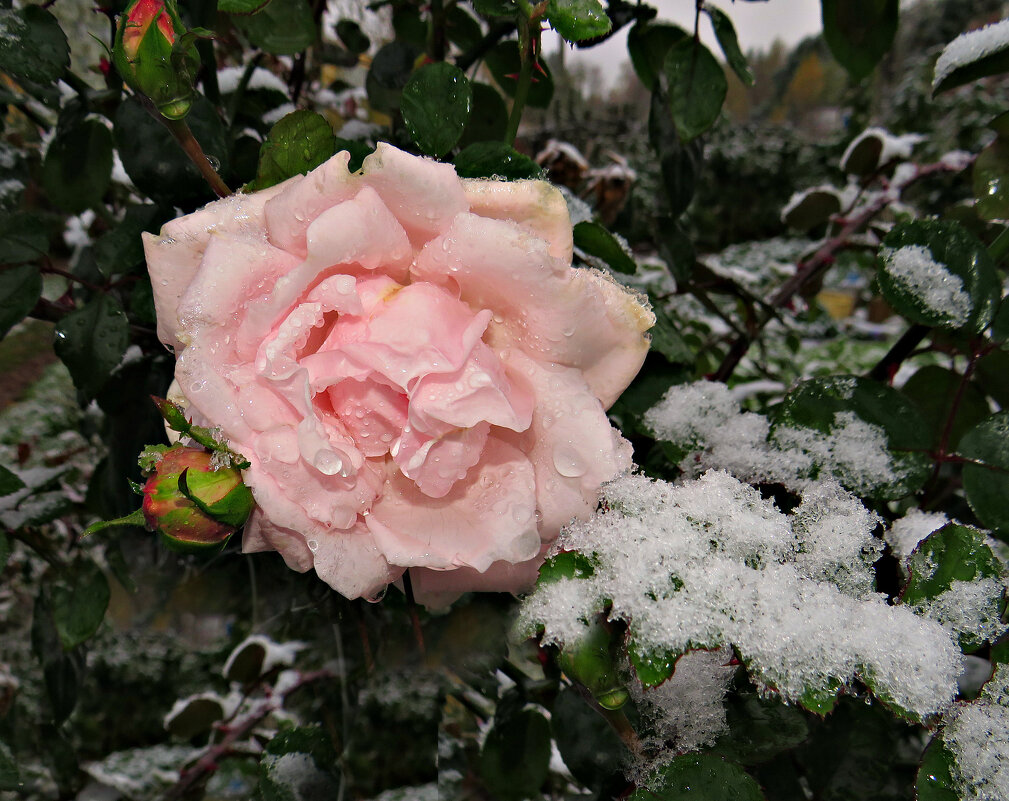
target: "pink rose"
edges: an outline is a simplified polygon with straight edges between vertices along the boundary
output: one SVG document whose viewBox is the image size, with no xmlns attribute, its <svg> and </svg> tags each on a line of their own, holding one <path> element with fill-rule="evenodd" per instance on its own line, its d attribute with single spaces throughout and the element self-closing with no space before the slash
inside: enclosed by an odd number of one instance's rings
<svg viewBox="0 0 1009 801">
<path fill-rule="evenodd" d="M 257 504 L 243 534 L 245 552 L 276 549 L 296 571 L 314 570 L 345 597 L 372 596 L 411 567 L 416 593 L 428 600 L 467 590 L 519 590 L 534 581 L 541 554 L 565 522 L 592 513 L 600 484 L 630 467 L 630 446 L 610 425 L 605 412 L 639 370 L 649 345 L 645 332 L 655 320 L 639 299 L 599 271 L 571 268 L 572 231 L 564 198 L 546 182 L 459 180 L 451 166 L 412 156 L 382 143 L 357 174 L 348 172 L 348 153 L 340 153 L 312 172 L 253 195 L 234 195 L 166 225 L 160 238 L 144 235 L 162 341 L 174 348 L 178 358 L 173 396 L 199 424 L 216 427 L 252 465 L 243 473 Z"/>
</svg>

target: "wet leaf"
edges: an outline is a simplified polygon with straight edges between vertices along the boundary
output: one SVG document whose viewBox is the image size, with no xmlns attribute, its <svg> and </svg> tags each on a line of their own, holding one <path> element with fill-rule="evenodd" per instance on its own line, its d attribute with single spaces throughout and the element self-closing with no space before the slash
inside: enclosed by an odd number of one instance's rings
<svg viewBox="0 0 1009 801">
<path fill-rule="evenodd" d="M 254 188 L 260 190 L 273 186 L 293 176 L 306 173 L 320 165 L 334 155 L 336 146 L 334 133 L 328 121 L 320 114 L 306 110 L 298 110 L 286 115 L 274 125 L 260 149 L 260 160 Z"/>
<path fill-rule="evenodd" d="M 637 270 L 637 265 L 633 258 L 615 236 L 601 224 L 588 221 L 583 221 L 574 226 L 573 234 L 575 247 L 587 254 L 600 260 L 615 272 L 626 274 L 632 274 Z"/>
<path fill-rule="evenodd" d="M 573 42 L 596 38 L 604 35 L 612 29 L 612 22 L 601 4 L 596 0 L 549 0 L 546 16 L 552 28 L 567 41 Z"/>
<path fill-rule="evenodd" d="M 366 77 L 366 88 L 370 104 L 376 111 L 393 112 L 399 110 L 401 93 L 412 75 L 414 64 L 421 51 L 416 46 L 399 41 L 394 41 L 381 47 L 375 55 Z"/>
<path fill-rule="evenodd" d="M 472 100 L 472 92 L 469 81 L 460 69 L 444 61 L 426 65 L 417 70 L 404 87 L 400 101 L 401 112 L 408 131 L 415 144 L 426 154 L 439 158 L 443 156 L 457 143 L 463 132 L 470 115 Z"/>
<path fill-rule="evenodd" d="M 498 178 L 512 180 L 539 178 L 542 170 L 536 162 L 503 142 L 486 141 L 473 143 L 462 150 L 453 161 L 458 175 L 463 178 Z"/>
<path fill-rule="evenodd" d="M 704 9 L 711 20 L 716 37 L 727 62 L 744 85 L 753 86 L 754 80 L 745 57 L 741 50 L 735 29 L 728 15 L 715 6 L 705 2 Z"/>
<path fill-rule="evenodd" d="M 260 11 L 250 16 L 240 16 L 234 20 L 249 38 L 252 44 L 274 55 L 292 55 L 304 50 L 313 44 L 317 36 L 317 29 L 310 4 L 305 0 L 273 0 Z"/>
<path fill-rule="evenodd" d="M 663 68 L 668 83 L 669 103 L 676 130 L 683 141 L 688 141 L 707 131 L 718 119 L 727 91 L 727 83 L 723 69 L 708 49 L 691 38 L 680 40 L 669 49 L 666 55 Z"/>
<path fill-rule="evenodd" d="M 76 386 L 88 397 L 96 395 L 109 378 L 110 374 L 120 363 L 129 344 L 129 324 L 119 303 L 112 295 L 102 294 L 62 319 L 56 329 L 55 351 L 69 370 Z"/>
<path fill-rule="evenodd" d="M 963 468 L 963 484 L 968 503 L 984 524 L 1001 532 L 1009 532 L 1009 505 L 1005 502 L 1009 494 L 1009 412 L 999 412 L 978 424 L 963 436 L 957 446 L 957 454 L 983 464 L 965 464 Z"/>
<path fill-rule="evenodd" d="M 899 13 L 899 0 L 821 0 L 821 8 L 824 38 L 837 61 L 846 69 L 854 81 L 859 81 L 870 73 L 891 47 L 897 30 Z"/>
<path fill-rule="evenodd" d="M 727 801 L 763 801 L 764 797 L 757 782 L 740 767 L 720 756 L 709 753 L 697 753 L 678 756 L 660 770 L 655 778 L 648 780 L 648 787 L 638 788 L 627 801 Z"/>
<path fill-rule="evenodd" d="M 0 8 L 0 72 L 5 72 L 16 80 L 22 79 L 41 84 L 49 84 L 61 77 L 64 71 L 70 64 L 70 54 L 67 39 L 55 17 L 48 11 L 36 5 L 27 5 L 23 8 Z"/>
<path fill-rule="evenodd" d="M 633 68 L 641 81 L 649 91 L 653 91 L 658 76 L 662 71 L 666 56 L 671 47 L 689 36 L 683 28 L 669 23 L 659 22 L 637 23 L 629 32 L 627 41 L 629 54 Z"/>
<path fill-rule="evenodd" d="M 63 649 L 69 651 L 92 637 L 102 623 L 110 598 L 110 592 L 108 582 L 102 570 L 90 559 L 80 558 L 63 571 L 52 584 L 50 600 L 52 617 Z"/>
<path fill-rule="evenodd" d="M 0 339 L 4 338 L 13 326 L 21 322 L 33 309 L 41 296 L 43 287 L 41 274 L 38 267 L 32 264 L 26 264 L 0 269 Z"/>
</svg>

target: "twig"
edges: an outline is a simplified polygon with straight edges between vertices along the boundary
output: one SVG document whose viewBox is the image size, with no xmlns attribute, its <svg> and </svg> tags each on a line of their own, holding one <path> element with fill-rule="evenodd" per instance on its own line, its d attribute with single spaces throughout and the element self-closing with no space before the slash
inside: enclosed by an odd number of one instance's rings
<svg viewBox="0 0 1009 801">
<path fill-rule="evenodd" d="M 868 378 L 878 381 L 890 382 L 897 370 L 905 360 L 914 354 L 917 346 L 927 335 L 931 329 L 927 326 L 917 323 L 910 326 L 905 332 L 868 374 Z"/>
</svg>

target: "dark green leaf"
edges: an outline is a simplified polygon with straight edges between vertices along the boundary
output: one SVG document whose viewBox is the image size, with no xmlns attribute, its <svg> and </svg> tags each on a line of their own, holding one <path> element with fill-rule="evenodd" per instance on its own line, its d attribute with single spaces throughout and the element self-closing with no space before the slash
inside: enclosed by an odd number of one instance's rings
<svg viewBox="0 0 1009 801">
<path fill-rule="evenodd" d="M 569 677 L 583 685 L 601 706 L 607 709 L 617 709 L 625 704 L 629 696 L 622 679 L 620 665 L 622 661 L 621 637 L 608 625 L 601 622 L 598 616 L 593 616 L 588 625 L 586 634 L 575 642 L 566 643 L 557 663 Z"/>
<path fill-rule="evenodd" d="M 477 46 L 483 36 L 483 32 L 479 22 L 469 12 L 459 5 L 451 5 L 446 12 L 446 35 L 449 41 L 465 51 Z"/>
<path fill-rule="evenodd" d="M 0 790 L 11 791 L 15 791 L 23 789 L 18 768 L 10 748 L 2 741 L 0 741 Z"/>
<path fill-rule="evenodd" d="M 978 530 L 952 523 L 932 533 L 916 546 L 908 561 L 910 576 L 901 598 L 902 603 L 913 606 L 930 601 L 952 588 L 954 582 L 968 582 L 986 578 L 1001 578 L 1003 573 L 1000 562 L 986 543 L 984 533 Z M 982 645 L 973 634 L 961 634 L 961 646 L 968 649 L 974 649 Z M 1002 593 L 1000 588 L 992 600 L 993 607 L 997 608 Z"/>
<path fill-rule="evenodd" d="M 612 22 L 598 0 L 549 0 L 546 16 L 552 28 L 566 40 L 572 42 L 596 38 L 604 35 L 612 29 Z"/>
<path fill-rule="evenodd" d="M 40 298 L 43 289 L 41 274 L 38 267 L 32 264 L 25 264 L 0 270 L 0 340 L 4 337 L 13 326 L 21 322 L 32 310 Z"/>
<path fill-rule="evenodd" d="M 659 771 L 658 775 L 648 781 L 648 787 L 638 788 L 627 801 L 712 801 L 763 801 L 764 797 L 757 782 L 737 765 L 711 753 L 697 753 L 678 756 Z"/>
<path fill-rule="evenodd" d="M 55 352 L 68 368 L 76 386 L 88 397 L 93 397 L 104 385 L 113 369 L 120 363 L 129 343 L 129 324 L 119 303 L 112 295 L 102 294 L 79 309 L 69 314 L 56 326 Z"/>
<path fill-rule="evenodd" d="M 669 102 L 674 123 L 681 139 L 688 141 L 707 131 L 718 118 L 727 92 L 727 83 L 723 69 L 707 48 L 689 37 L 673 45 L 667 52 L 663 67 L 668 83 Z"/>
<path fill-rule="evenodd" d="M 401 111 L 408 131 L 415 144 L 426 154 L 439 158 L 443 156 L 457 143 L 463 132 L 470 114 L 472 98 L 472 92 L 469 81 L 460 69 L 445 62 L 436 62 L 422 67 L 414 73 L 403 89 L 400 102 Z"/>
<path fill-rule="evenodd" d="M 472 144 L 468 146 L 455 157 L 454 164 L 458 175 L 463 178 L 489 178 L 493 177 L 511 180 L 538 178 L 541 173 L 540 166 L 526 155 L 520 153 L 510 146 L 501 142 L 487 141 Z"/>
<path fill-rule="evenodd" d="M 310 726 L 284 730 L 267 743 L 264 755 L 260 761 L 260 781 L 259 788 L 263 801 L 332 801 L 339 793 L 340 781 L 334 773 L 336 758 L 331 739 L 321 727 Z"/>
<path fill-rule="evenodd" d="M 329 123 L 322 115 L 306 110 L 299 110 L 290 113 L 276 123 L 261 147 L 259 166 L 254 188 L 260 190 L 273 186 L 293 176 L 307 173 L 333 156 L 335 152 L 335 136 Z"/>
<path fill-rule="evenodd" d="M 43 667 L 43 677 L 53 714 L 53 720 L 58 725 L 69 717 L 77 703 L 80 680 L 83 668 L 83 659 L 78 651 L 65 652 L 61 645 L 59 635 L 54 624 L 48 599 L 43 591 L 37 598 L 34 606 L 31 633 L 32 650 Z"/>
<path fill-rule="evenodd" d="M 336 24 L 336 33 L 340 40 L 349 51 L 357 55 L 361 54 L 367 51 L 370 46 L 370 40 L 363 32 L 359 24 L 353 20 L 343 19 Z"/>
<path fill-rule="evenodd" d="M 18 264 L 35 260 L 48 252 L 49 238 L 44 222 L 38 216 L 28 213 L 20 212 L 0 217 L 0 264 Z"/>
<path fill-rule="evenodd" d="M 932 91 L 933 95 L 970 83 L 985 77 L 1001 74 L 1009 70 L 1009 44 L 1003 39 L 984 47 L 975 47 L 973 57 L 954 60 L 947 59 L 944 52 L 937 61 Z M 965 35 L 971 36 L 975 31 Z"/>
<path fill-rule="evenodd" d="M 131 180 L 142 193 L 157 201 L 190 209 L 214 197 L 212 190 L 166 128 L 149 114 L 137 98 L 131 97 L 120 104 L 114 115 L 114 137 L 124 167 Z M 185 120 L 207 156 L 223 173 L 227 172 L 229 147 L 225 129 L 216 109 L 205 97 L 197 95 Z"/>
<path fill-rule="evenodd" d="M 166 221 L 164 211 L 157 206 L 149 204 L 127 206 L 125 217 L 118 226 L 103 235 L 95 245 L 94 253 L 97 266 L 102 276 L 106 278 L 131 272 L 145 261 L 142 237 L 144 231 L 157 232 L 161 223 Z"/>
<path fill-rule="evenodd" d="M 649 91 L 654 91 L 657 78 L 662 71 L 666 56 L 671 47 L 687 37 L 687 32 L 678 26 L 662 22 L 638 23 L 629 32 L 627 41 L 629 54 L 633 68 L 641 81 Z"/>
<path fill-rule="evenodd" d="M 51 589 L 51 613 L 63 650 L 71 650 L 94 635 L 104 618 L 110 597 L 108 581 L 100 568 L 90 559 L 81 558 L 72 563 L 53 583 Z"/>
<path fill-rule="evenodd" d="M 659 686 L 672 677 L 675 671 L 677 661 L 683 654 L 671 651 L 645 651 L 632 639 L 628 646 L 628 657 L 638 679 L 646 688 Z"/>
<path fill-rule="evenodd" d="M 939 736 L 935 736 L 925 749 L 915 783 L 915 801 L 960 801 L 961 796 L 953 779 L 953 757 L 943 744 Z"/>
<path fill-rule="evenodd" d="M 814 189 L 806 192 L 783 212 L 783 221 L 791 227 L 799 231 L 807 231 L 828 222 L 831 216 L 838 213 L 841 209 L 841 202 L 839 194 L 835 191 L 824 189 Z"/>
<path fill-rule="evenodd" d="M 824 37 L 833 55 L 855 81 L 859 81 L 870 73 L 891 47 L 897 30 L 899 13 L 899 0 L 821 0 L 821 7 Z"/>
<path fill-rule="evenodd" d="M 741 81 L 748 86 L 753 86 L 754 80 L 745 57 L 740 48 L 736 32 L 730 18 L 722 11 L 709 3 L 705 3 L 704 10 L 709 16 L 718 42 L 727 62 Z"/>
<path fill-rule="evenodd" d="M 265 7 L 272 0 L 218 0 L 217 7 L 218 12 L 241 15 L 248 15 L 256 13 Z"/>
<path fill-rule="evenodd" d="M 360 141 L 349 140 L 338 137 L 334 140 L 334 147 L 336 152 L 346 151 L 349 152 L 351 157 L 348 163 L 348 170 L 352 172 L 358 171 L 361 167 L 365 158 L 375 150 L 372 146 Z"/>
<path fill-rule="evenodd" d="M 1000 135 L 976 157 L 972 173 L 973 190 L 976 201 L 974 208 L 979 216 L 986 220 L 997 220 L 1009 218 L 1009 142 Z"/>
<path fill-rule="evenodd" d="M 557 697 L 552 708 L 551 726 L 558 748 L 565 764 L 578 781 L 593 790 L 603 790 L 622 779 L 621 770 L 629 755 L 626 746 L 615 731 L 599 713 L 572 687 L 563 687 Z M 614 794 L 623 788 L 614 788 Z"/>
<path fill-rule="evenodd" d="M 1009 412 L 999 412 L 978 424 L 963 436 L 957 446 L 957 454 L 984 464 L 965 464 L 963 470 L 963 486 L 969 504 L 983 524 L 1003 532 L 1009 532 L 1009 505 L 1006 501 L 1009 496 Z"/>
<path fill-rule="evenodd" d="M 36 5 L 28 5 L 20 9 L 2 8 L 0 14 L 0 70 L 15 79 L 23 79 L 41 84 L 48 84 L 60 78 L 70 63 L 69 46 L 65 35 L 55 17 L 46 10 Z"/>
<path fill-rule="evenodd" d="M 478 13 L 487 17 L 506 17 L 515 16 L 518 10 L 514 0 L 473 0 L 473 5 Z"/>
<path fill-rule="evenodd" d="M 507 801 L 538 797 L 538 790 L 548 776 L 551 746 L 550 725 L 543 715 L 531 709 L 522 709 L 502 719 L 496 718 L 486 737 L 480 756 L 480 773 L 484 781 L 496 798 Z"/>
<path fill-rule="evenodd" d="M 577 224 L 573 229 L 574 246 L 590 256 L 598 259 L 605 263 L 613 271 L 626 274 L 633 274 L 637 268 L 637 264 L 625 248 L 609 230 L 599 223 L 584 221 Z"/>
<path fill-rule="evenodd" d="M 879 287 L 886 301 L 908 320 L 926 325 L 980 332 L 986 328 L 991 320 L 1000 296 L 1000 285 L 993 265 L 984 245 L 965 229 L 956 223 L 936 220 L 914 220 L 894 227 L 884 239 L 877 262 Z M 929 259 L 937 265 L 928 268 Z"/>
<path fill-rule="evenodd" d="M 208 732 L 216 721 L 221 720 L 224 716 L 224 709 L 220 701 L 212 697 L 201 697 L 197 696 L 186 700 L 185 706 L 178 710 L 169 718 L 165 719 L 165 727 L 170 734 L 176 737 L 187 740 L 195 736 Z"/>
<path fill-rule="evenodd" d="M 514 96 L 521 65 L 517 40 L 505 40 L 492 48 L 485 56 L 485 62 L 495 81 L 507 95 Z M 541 69 L 534 69 L 532 81 L 527 98 L 527 105 L 536 108 L 547 108 L 553 96 L 554 88 L 552 76 L 546 63 L 542 59 L 538 62 Z"/>
<path fill-rule="evenodd" d="M 253 45 L 274 55 L 293 55 L 309 47 L 316 39 L 317 29 L 310 4 L 305 0 L 272 0 L 265 8 L 252 16 L 238 17 L 234 20 L 248 37 Z"/>
<path fill-rule="evenodd" d="M 0 533 L 0 575 L 5 568 L 12 549 L 10 538 L 5 533 Z"/>
<path fill-rule="evenodd" d="M 409 3 L 393 4 L 393 29 L 395 33 L 395 40 L 412 46 L 423 52 L 427 46 L 428 32 L 428 21 L 421 13 L 419 6 Z"/>
<path fill-rule="evenodd" d="M 927 455 L 928 433 L 920 416 L 912 404 L 892 387 L 866 379 L 841 375 L 808 380 L 798 385 L 774 411 L 771 425 L 809 428 L 828 434 L 835 426 L 835 416 L 840 413 L 852 413 L 862 421 L 881 428 L 885 434 L 890 452 L 893 477 L 875 486 L 872 491 L 873 495 L 886 499 L 901 497 L 917 490 L 928 477 L 931 462 Z M 845 475 L 837 475 L 838 480 L 845 484 Z"/>
<path fill-rule="evenodd" d="M 577 551 L 566 551 L 548 557 L 540 567 L 538 577 L 537 584 L 549 584 L 562 579 L 571 578 L 582 579 L 594 575 L 595 563 L 591 558 Z"/>
<path fill-rule="evenodd" d="M 776 700 L 762 698 L 752 692 L 726 695 L 725 701 L 727 732 L 718 738 L 714 746 L 716 752 L 745 765 L 749 765 L 766 761 L 785 750 L 790 749 L 804 741 L 809 733 L 805 715 L 796 707 L 783 704 Z"/>
<path fill-rule="evenodd" d="M 414 64 L 421 51 L 415 46 L 399 41 L 393 41 L 380 48 L 373 59 L 366 78 L 366 88 L 370 104 L 376 111 L 393 112 L 399 109 L 401 93 L 412 75 Z"/>
<path fill-rule="evenodd" d="M 948 446 L 953 447 L 965 432 L 990 414 L 989 406 L 984 394 L 973 381 L 968 382 L 961 391 L 962 378 L 958 373 L 937 365 L 929 365 L 918 370 L 900 390 L 919 410 L 930 435 L 929 448 L 937 448 L 943 435 L 954 403 L 959 393 L 959 404 L 948 437 Z"/>
<path fill-rule="evenodd" d="M 976 365 L 976 371 L 980 387 L 1003 408 L 1009 408 L 1009 350 L 999 349 L 993 351 L 980 359 Z"/>
<path fill-rule="evenodd" d="M 649 332 L 651 339 L 651 349 L 661 354 L 672 364 L 692 364 L 696 356 L 677 329 L 670 314 L 661 304 L 653 303 L 653 311 L 656 317 L 656 323 Z"/>
<path fill-rule="evenodd" d="M 991 337 L 994 342 L 1001 343 L 1009 343 L 1009 296 L 1003 298 L 993 318 L 991 326 Z"/>
<path fill-rule="evenodd" d="M 239 645 L 228 658 L 224 675 L 226 679 L 243 683 L 254 681 L 262 675 L 262 669 L 266 654 L 266 648 L 262 643 L 255 640 L 249 640 Z"/>
<path fill-rule="evenodd" d="M 507 107 L 498 90 L 488 84 L 477 82 L 471 83 L 472 95 L 471 114 L 459 143 L 463 148 L 474 143 L 501 139 L 507 123 L 508 115 Z"/>
</svg>

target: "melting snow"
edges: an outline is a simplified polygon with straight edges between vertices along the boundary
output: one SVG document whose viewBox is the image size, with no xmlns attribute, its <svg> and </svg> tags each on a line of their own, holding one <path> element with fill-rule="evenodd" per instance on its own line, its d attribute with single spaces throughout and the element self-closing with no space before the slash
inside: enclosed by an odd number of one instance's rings
<svg viewBox="0 0 1009 801">
<path fill-rule="evenodd" d="M 881 248 L 880 253 L 884 270 L 894 283 L 911 294 L 924 305 L 930 314 L 945 317 L 955 326 L 962 326 L 968 321 L 972 308 L 970 296 L 965 290 L 962 279 L 950 271 L 945 264 L 936 261 L 927 247 L 916 245 L 909 245 L 899 248 Z"/>
</svg>

